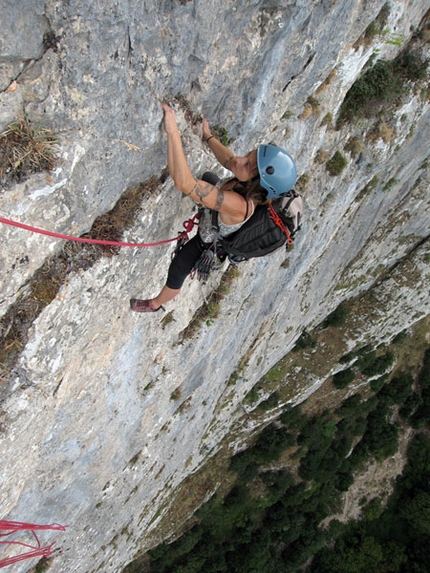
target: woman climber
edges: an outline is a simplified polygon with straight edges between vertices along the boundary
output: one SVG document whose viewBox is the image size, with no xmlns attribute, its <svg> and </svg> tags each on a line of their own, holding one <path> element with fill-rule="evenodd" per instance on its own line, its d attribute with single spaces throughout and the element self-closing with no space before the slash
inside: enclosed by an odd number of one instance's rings
<svg viewBox="0 0 430 573">
<path fill-rule="evenodd" d="M 167 155 L 169 172 L 177 189 L 203 207 L 206 214 L 200 220 L 198 233 L 177 252 L 170 265 L 166 283 L 157 296 L 151 299 L 130 299 L 131 310 L 138 312 L 156 312 L 179 293 L 185 279 L 196 266 L 200 258 L 205 255 L 214 243 L 213 231 L 208 210 L 218 211 L 218 236 L 225 237 L 237 231 L 253 214 L 256 206 L 267 202 L 289 191 L 296 181 L 297 173 L 294 162 L 288 153 L 275 145 L 261 145 L 243 157 L 237 157 L 212 134 L 206 119 L 202 122 L 203 134 L 202 138 L 210 148 L 221 165 L 232 172 L 235 177 L 223 183 L 213 174 L 205 174 L 202 179 L 196 179 L 191 172 L 185 156 L 174 110 L 166 104 L 163 104 L 164 118 L 164 128 L 167 135 Z"/>
</svg>

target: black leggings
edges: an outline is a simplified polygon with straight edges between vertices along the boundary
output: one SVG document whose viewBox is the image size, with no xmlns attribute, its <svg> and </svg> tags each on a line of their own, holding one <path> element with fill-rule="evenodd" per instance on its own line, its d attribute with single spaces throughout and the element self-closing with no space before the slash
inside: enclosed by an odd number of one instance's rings
<svg viewBox="0 0 430 573">
<path fill-rule="evenodd" d="M 168 287 L 176 290 L 181 288 L 185 280 L 199 259 L 203 251 L 209 247 L 213 243 L 204 243 L 198 234 L 197 234 L 181 248 L 179 252 L 175 256 L 170 265 L 167 278 L 166 285 Z"/>
<path fill-rule="evenodd" d="M 198 233 L 191 240 L 187 242 L 175 256 L 170 265 L 167 278 L 166 285 L 168 287 L 176 290 L 181 288 L 186 278 L 190 273 L 196 263 L 199 259 L 203 251 L 210 247 L 212 243 L 204 243 Z M 214 174 L 210 172 L 206 172 L 202 175 L 201 179 L 215 185 L 220 179 Z"/>
</svg>

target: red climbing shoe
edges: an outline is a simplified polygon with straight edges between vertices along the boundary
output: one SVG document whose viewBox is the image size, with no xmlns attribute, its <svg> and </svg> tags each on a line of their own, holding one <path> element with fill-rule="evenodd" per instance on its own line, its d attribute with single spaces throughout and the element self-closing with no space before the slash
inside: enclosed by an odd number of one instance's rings
<svg viewBox="0 0 430 573">
<path fill-rule="evenodd" d="M 130 304 L 131 310 L 135 311 L 136 312 L 156 312 L 160 310 L 161 309 L 165 310 L 163 306 L 158 307 L 160 308 L 155 309 L 151 306 L 150 301 L 151 300 L 131 299 L 130 300 Z"/>
</svg>

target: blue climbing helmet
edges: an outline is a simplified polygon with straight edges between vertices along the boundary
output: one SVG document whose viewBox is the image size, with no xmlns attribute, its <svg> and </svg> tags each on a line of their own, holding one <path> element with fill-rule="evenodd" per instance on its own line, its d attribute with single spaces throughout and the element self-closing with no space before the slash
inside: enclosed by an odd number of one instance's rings
<svg viewBox="0 0 430 573">
<path fill-rule="evenodd" d="M 295 184 L 297 177 L 297 169 L 294 161 L 290 155 L 283 149 L 275 145 L 269 144 L 263 144 L 258 146 L 257 153 L 257 164 L 260 177 L 260 183 L 262 187 L 268 191 L 268 198 L 275 198 L 289 191 Z"/>
</svg>

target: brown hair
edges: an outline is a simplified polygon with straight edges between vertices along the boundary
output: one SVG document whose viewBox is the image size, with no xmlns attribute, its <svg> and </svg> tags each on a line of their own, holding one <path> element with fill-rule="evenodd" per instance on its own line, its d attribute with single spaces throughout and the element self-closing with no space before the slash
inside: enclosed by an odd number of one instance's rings
<svg viewBox="0 0 430 573">
<path fill-rule="evenodd" d="M 235 183 L 233 189 L 233 190 L 241 195 L 247 199 L 251 199 L 258 204 L 267 204 L 271 201 L 267 197 L 267 190 L 262 187 L 260 183 L 260 178 L 258 174 L 257 176 L 249 180 L 244 182 L 234 179 Z"/>
</svg>

